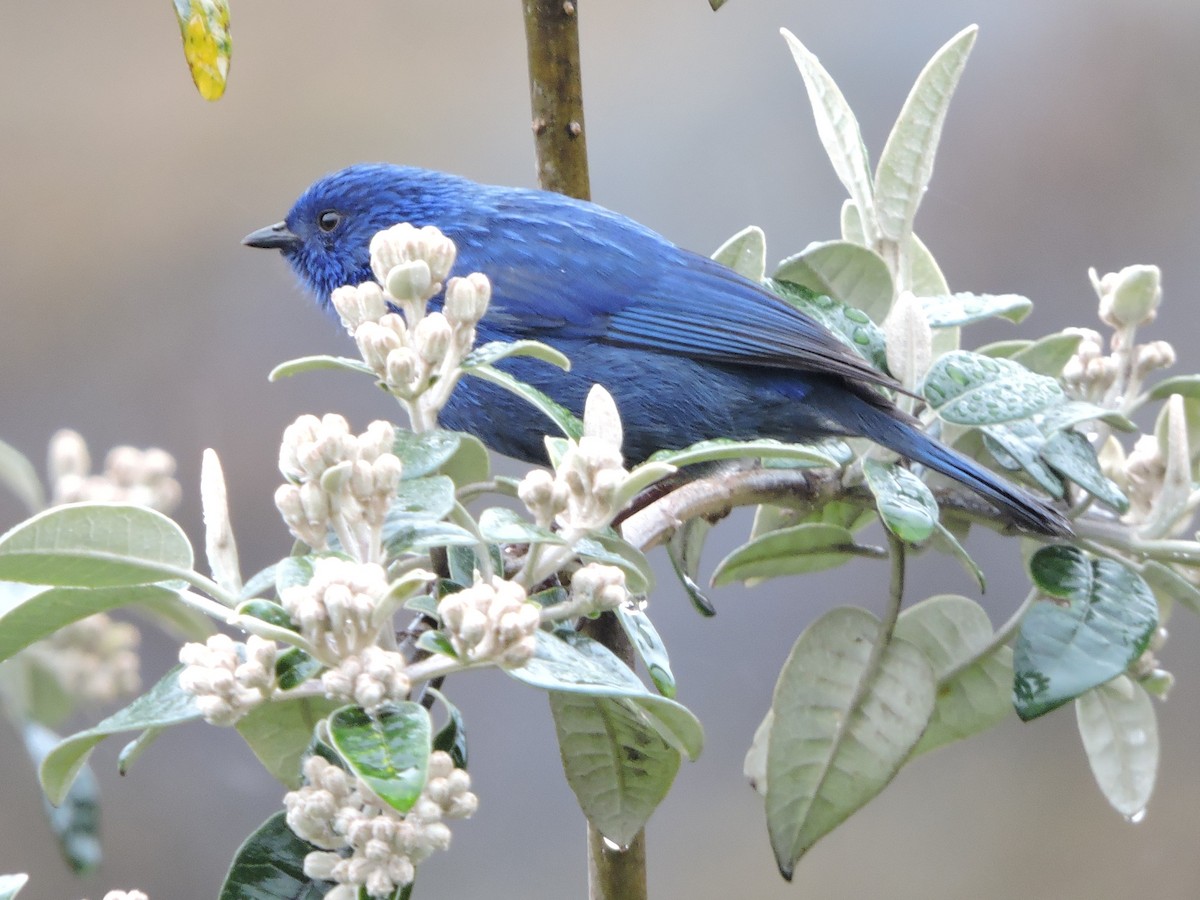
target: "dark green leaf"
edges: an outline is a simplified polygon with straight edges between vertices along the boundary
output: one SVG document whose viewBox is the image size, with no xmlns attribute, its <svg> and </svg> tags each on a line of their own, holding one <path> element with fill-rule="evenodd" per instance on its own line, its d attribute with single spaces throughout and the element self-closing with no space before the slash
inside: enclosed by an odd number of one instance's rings
<svg viewBox="0 0 1200 900">
<path fill-rule="evenodd" d="M 280 604 L 267 600 L 258 598 L 241 603 L 234 612 L 239 615 L 251 617 L 283 629 L 298 632 L 299 628 L 292 620 L 289 614 Z"/>
<path fill-rule="evenodd" d="M 428 711 L 418 703 L 404 702 L 382 709 L 374 719 L 359 707 L 345 707 L 329 716 L 329 734 L 334 746 L 340 756 L 357 776 L 367 783 L 373 792 L 399 813 L 406 813 L 418 799 L 426 781 L 428 760 L 431 750 L 431 725 Z"/>
<path fill-rule="evenodd" d="M 673 533 L 667 545 L 667 553 L 675 572 L 692 602 L 694 608 L 704 616 L 712 616 L 716 614 L 716 608 L 700 587 L 697 580 L 700 560 L 704 542 L 708 533 L 712 528 L 712 523 L 702 518 L 695 518 L 687 521 Z"/>
<path fill-rule="evenodd" d="M 282 652 L 276 657 L 275 674 L 279 688 L 285 691 L 290 690 L 302 684 L 318 674 L 325 667 L 322 663 L 304 651 L 293 647 Z"/>
<path fill-rule="evenodd" d="M 1158 623 L 1157 603 L 1145 581 L 1131 568 L 1112 559 L 1092 559 L 1076 548 L 1063 544 L 1040 549 L 1030 560 L 1030 573 L 1041 591 L 1064 602 L 1043 601 L 1035 603 L 1022 622 L 1014 653 L 1014 705 L 1023 720 L 1035 718 L 1124 672 L 1144 651 Z"/>
<path fill-rule="evenodd" d="M 1059 431 L 1047 440 L 1040 452 L 1041 457 L 1054 471 L 1076 483 L 1104 503 L 1120 513 L 1127 512 L 1130 502 L 1114 483 L 1103 474 L 1095 451 L 1088 439 L 1076 431 Z"/>
<path fill-rule="evenodd" d="M 1061 499 L 1065 493 L 1065 488 L 1061 480 L 1044 462 L 1041 455 L 1047 441 L 1041 430 L 1029 420 L 1019 420 L 1002 425 L 988 425 L 982 428 L 985 445 L 993 456 L 1001 465 L 1011 469 L 1021 468 L 1044 490 L 1052 496 Z"/>
<path fill-rule="evenodd" d="M 845 343 L 878 369 L 887 372 L 886 351 L 883 332 L 866 313 L 831 297 L 817 294 L 807 288 L 787 282 L 768 279 L 765 283 L 770 290 L 794 307 L 816 319 L 828 328 Z"/>
<path fill-rule="evenodd" d="M 286 824 L 286 812 L 280 811 L 270 818 L 251 835 L 237 851 L 220 893 L 219 900 L 319 900 L 333 887 L 332 883 L 311 881 L 303 872 L 304 857 L 319 849 L 296 836 Z"/>
<path fill-rule="evenodd" d="M 467 738 L 463 718 L 459 709 L 444 696 L 443 692 L 431 687 L 426 690 L 434 696 L 446 711 L 447 721 L 434 736 L 432 744 L 433 749 L 449 753 L 457 768 L 467 769 L 468 763 Z"/>
</svg>

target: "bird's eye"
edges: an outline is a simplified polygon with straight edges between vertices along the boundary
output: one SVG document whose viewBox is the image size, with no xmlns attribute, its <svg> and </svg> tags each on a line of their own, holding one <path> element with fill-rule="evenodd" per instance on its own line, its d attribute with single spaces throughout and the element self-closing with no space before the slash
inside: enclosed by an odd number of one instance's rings
<svg viewBox="0 0 1200 900">
<path fill-rule="evenodd" d="M 334 231 L 338 226 L 342 219 L 341 214 L 333 210 L 327 210 L 319 214 L 317 221 L 321 230 L 328 233 Z"/>
</svg>

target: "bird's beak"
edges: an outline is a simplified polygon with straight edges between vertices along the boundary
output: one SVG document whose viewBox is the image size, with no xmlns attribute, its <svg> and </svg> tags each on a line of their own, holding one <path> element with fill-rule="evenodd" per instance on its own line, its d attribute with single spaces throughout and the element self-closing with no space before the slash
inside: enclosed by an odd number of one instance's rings
<svg viewBox="0 0 1200 900">
<path fill-rule="evenodd" d="M 301 239 L 288 229 L 286 222 L 280 222 L 254 231 L 242 238 L 242 244 L 248 246 L 257 248 L 286 250 L 296 247 L 301 243 Z"/>
</svg>

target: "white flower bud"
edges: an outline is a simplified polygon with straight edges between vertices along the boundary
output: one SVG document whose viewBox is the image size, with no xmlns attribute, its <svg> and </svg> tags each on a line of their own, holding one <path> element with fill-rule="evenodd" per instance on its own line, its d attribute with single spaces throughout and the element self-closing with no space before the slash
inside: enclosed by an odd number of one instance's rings
<svg viewBox="0 0 1200 900">
<path fill-rule="evenodd" d="M 385 282 L 388 295 L 401 303 L 414 303 L 428 300 L 434 292 L 432 289 L 433 283 L 428 263 L 422 259 L 414 259 L 392 267 L 388 273 Z"/>
<path fill-rule="evenodd" d="M 622 427 L 615 401 L 605 388 L 597 384 L 592 387 L 585 402 L 584 421 L 584 439 L 593 438 L 598 443 L 602 442 L 615 450 L 618 458 L 623 439 Z"/>
<path fill-rule="evenodd" d="M 1157 266 L 1133 265 L 1114 273 L 1109 273 L 1097 280 L 1096 270 L 1090 269 L 1089 273 L 1100 299 L 1100 319 L 1113 327 L 1136 326 L 1152 321 L 1155 317 L 1157 308 L 1161 301 L 1161 271 Z"/>
<path fill-rule="evenodd" d="M 418 354 L 431 367 L 437 367 L 445 357 L 451 343 L 452 335 L 451 325 L 443 314 L 435 312 L 425 317 L 418 323 L 413 332 L 413 343 Z"/>
<path fill-rule="evenodd" d="M 490 281 L 481 273 L 473 273 L 469 276 L 450 279 L 447 285 L 443 310 L 447 318 L 454 324 L 460 323 L 472 326 L 482 319 L 487 310 L 491 295 Z"/>
<path fill-rule="evenodd" d="M 375 322 L 366 322 L 358 326 L 354 334 L 356 344 L 365 363 L 379 375 L 385 371 L 387 356 L 393 351 L 403 346 L 402 338 L 392 329 Z"/>
<path fill-rule="evenodd" d="M 348 333 L 353 334 L 363 322 L 377 321 L 387 313 L 387 306 L 379 283 L 369 281 L 355 286 L 345 286 L 337 288 L 332 292 L 331 301 Z"/>
</svg>

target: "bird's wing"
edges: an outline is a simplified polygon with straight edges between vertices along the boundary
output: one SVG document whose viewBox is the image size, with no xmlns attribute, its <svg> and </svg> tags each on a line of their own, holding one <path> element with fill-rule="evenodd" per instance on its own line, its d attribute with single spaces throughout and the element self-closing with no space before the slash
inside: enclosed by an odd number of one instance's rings
<svg viewBox="0 0 1200 900">
<path fill-rule="evenodd" d="M 708 258 L 676 247 L 658 234 L 619 214 L 553 195 L 523 191 L 519 204 L 494 206 L 477 233 L 473 251 L 460 245 L 460 257 L 493 279 L 493 304 L 483 325 L 491 324 L 507 337 L 579 339 L 721 363 L 840 374 L 852 380 L 894 388 L 897 382 L 871 365 L 819 323 L 756 284 Z"/>
</svg>

